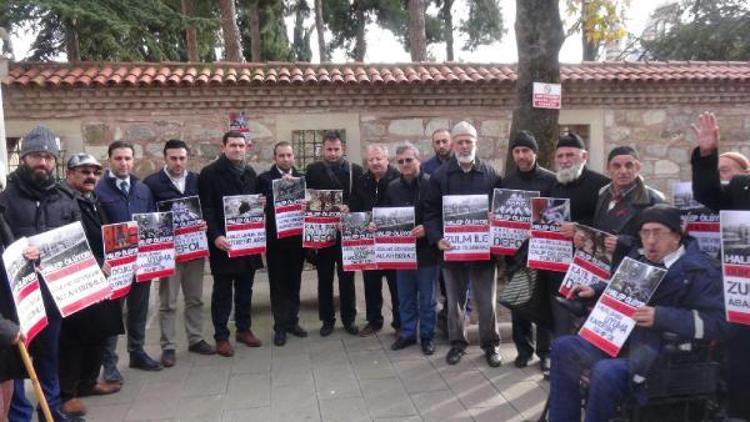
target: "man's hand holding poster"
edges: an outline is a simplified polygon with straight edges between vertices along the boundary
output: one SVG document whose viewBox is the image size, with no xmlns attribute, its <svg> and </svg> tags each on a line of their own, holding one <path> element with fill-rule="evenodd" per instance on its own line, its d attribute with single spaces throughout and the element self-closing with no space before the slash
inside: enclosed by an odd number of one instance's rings
<svg viewBox="0 0 750 422">
<path fill-rule="evenodd" d="M 318 249 L 334 246 L 337 240 L 337 227 L 340 221 L 341 208 L 343 204 L 343 190 L 324 190 L 308 189 L 307 193 L 303 232 L 303 247 L 307 248 Z"/>
<path fill-rule="evenodd" d="M 491 251 L 492 255 L 515 255 L 522 243 L 528 238 L 531 225 L 531 198 L 539 196 L 539 192 L 505 189 L 494 189 L 492 208 L 491 235 L 492 239 Z"/>
<path fill-rule="evenodd" d="M 720 211 L 721 227 L 722 259 L 725 304 L 727 321 L 739 324 L 750 325 L 750 211 Z"/>
<path fill-rule="evenodd" d="M 20 330 L 24 337 L 27 345 L 33 340 L 35 336 L 45 328 L 48 322 L 38 279 L 33 263 L 27 260 L 22 254 L 29 244 L 27 238 L 22 237 L 7 247 L 3 253 L 2 257 L 19 321 Z"/>
<path fill-rule="evenodd" d="M 568 199 L 540 197 L 531 199 L 532 207 L 531 237 L 530 239 L 527 266 L 530 268 L 560 272 L 567 272 L 573 256 L 573 246 L 571 240 L 560 233 L 560 224 L 570 221 L 570 203 Z"/>
<path fill-rule="evenodd" d="M 583 225 L 577 224 L 574 237 L 574 242 L 576 249 L 573 261 L 569 267 L 560 287 L 559 292 L 561 296 L 566 297 L 574 285 L 583 285 L 587 286 L 602 282 L 607 283 L 611 277 L 612 265 L 612 253 L 607 251 L 605 240 L 611 234 Z"/>
<path fill-rule="evenodd" d="M 371 220 L 371 212 L 354 212 L 341 214 L 342 246 L 343 271 L 373 270 L 377 268 L 375 260 L 374 234 L 369 227 Z"/>
<path fill-rule="evenodd" d="M 172 211 L 174 224 L 175 238 L 175 247 L 176 255 L 175 259 L 177 263 L 190 261 L 203 258 L 209 255 L 207 238 L 206 233 L 206 224 L 203 218 L 199 197 L 194 196 L 165 201 L 157 203 L 158 211 L 163 212 Z"/>
<path fill-rule="evenodd" d="M 284 238 L 303 234 L 303 222 L 305 207 L 305 191 L 306 185 L 304 177 L 283 177 L 272 181 L 273 201 L 277 238 L 278 240 Z"/>
<path fill-rule="evenodd" d="M 415 214 L 414 207 L 391 207 L 387 208 L 375 207 L 373 211 L 373 219 L 376 227 L 375 238 L 375 252 L 378 269 L 399 269 L 404 270 L 417 268 L 416 238 L 411 233 L 415 225 Z"/>
<path fill-rule="evenodd" d="M 173 214 L 170 212 L 141 213 L 133 214 L 133 219 L 138 225 L 138 255 L 136 265 L 136 282 L 144 282 L 154 279 L 172 276 L 175 272 L 175 247 L 174 236 Z"/>
<path fill-rule="evenodd" d="M 637 323 L 632 317 L 637 308 L 646 305 L 666 273 L 666 269 L 657 267 L 626 257 L 618 267 L 609 284 L 598 301 L 579 332 L 582 337 L 612 357 L 616 357 Z"/>
<path fill-rule="evenodd" d="M 721 248 L 721 242 L 719 216 L 708 208 L 694 200 L 693 195 L 691 182 L 676 182 L 672 188 L 674 206 L 680 209 L 682 214 L 683 222 L 686 232 L 697 240 L 699 248 L 704 252 L 712 256 L 718 258 Z"/>
<path fill-rule="evenodd" d="M 112 290 L 111 300 L 117 299 L 127 295 L 131 288 L 136 269 L 136 263 L 138 252 L 138 227 L 135 221 L 119 223 L 101 226 L 104 245 L 105 262 L 109 267 L 109 272 L 108 281 Z"/>
<path fill-rule="evenodd" d="M 487 195 L 445 195 L 443 199 L 443 237 L 450 243 L 450 249 L 444 251 L 444 261 L 485 261 L 490 260 L 490 231 L 488 217 L 489 205 Z"/>
<path fill-rule="evenodd" d="M 255 255 L 265 253 L 266 249 L 266 239 L 264 205 L 261 194 L 247 195 L 228 196 L 223 198 L 224 204 L 225 227 L 226 239 L 231 244 L 227 255 L 231 258 L 249 255 Z"/>
<path fill-rule="evenodd" d="M 81 222 L 76 222 L 44 232 L 29 238 L 29 243 L 40 250 L 40 259 L 39 270 L 61 315 L 65 317 L 110 297 L 112 292 L 109 284 L 103 274 L 89 246 Z"/>
</svg>

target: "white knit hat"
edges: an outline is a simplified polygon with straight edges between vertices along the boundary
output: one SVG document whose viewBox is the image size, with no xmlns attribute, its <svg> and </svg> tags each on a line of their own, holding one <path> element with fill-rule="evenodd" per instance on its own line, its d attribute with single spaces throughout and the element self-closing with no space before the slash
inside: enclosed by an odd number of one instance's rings
<svg viewBox="0 0 750 422">
<path fill-rule="evenodd" d="M 454 126 L 451 132 L 451 136 L 454 138 L 461 135 L 467 135 L 477 140 L 477 132 L 474 126 L 469 123 L 465 121 L 461 121 Z"/>
</svg>

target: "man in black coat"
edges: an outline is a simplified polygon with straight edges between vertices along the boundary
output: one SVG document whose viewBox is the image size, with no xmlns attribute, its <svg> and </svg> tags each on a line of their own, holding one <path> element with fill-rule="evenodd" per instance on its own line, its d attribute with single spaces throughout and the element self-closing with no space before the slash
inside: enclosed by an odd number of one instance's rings
<svg viewBox="0 0 750 422">
<path fill-rule="evenodd" d="M 160 361 L 166 367 L 172 367 L 176 364 L 175 343 L 175 324 L 178 295 L 181 287 L 185 303 L 184 312 L 185 327 L 189 352 L 205 355 L 213 355 L 216 349 L 203 339 L 203 285 L 205 260 L 202 256 L 187 260 L 176 263 L 175 274 L 171 277 L 159 279 L 159 294 L 160 300 L 159 315 L 162 355 Z M 144 182 L 150 189 L 156 202 L 198 196 L 198 174 L 186 170 L 189 152 L 186 144 L 180 139 L 171 139 L 165 143 L 163 152 L 165 163 L 164 168 L 147 177 Z"/>
<path fill-rule="evenodd" d="M 537 191 L 544 197 L 556 181 L 555 174 L 537 163 L 538 144 L 533 134 L 527 131 L 522 131 L 510 141 L 510 147 L 515 166 L 503 178 L 502 188 L 529 191 Z M 532 323 L 516 313 L 511 311 L 513 341 L 517 350 L 517 356 L 514 361 L 515 366 L 521 368 L 527 366 L 535 351 L 540 360 L 540 364 L 543 372 L 549 370 L 549 355 L 551 339 L 551 334 L 547 328 L 537 325 L 536 330 L 536 345 L 534 341 L 534 332 L 532 328 Z M 508 266 L 515 264 L 516 256 L 507 256 L 505 260 Z"/>
<path fill-rule="evenodd" d="M 70 415 L 86 415 L 85 405 L 77 398 L 89 395 L 103 395 L 119 392 L 121 384 L 101 383 L 97 381 L 104 356 L 107 338 L 124 333 L 121 307 L 117 301 L 104 300 L 63 319 L 60 337 L 59 374 L 63 412 Z M 108 223 L 94 190 L 104 168 L 93 156 L 83 153 L 72 155 L 67 164 L 65 186 L 71 198 L 77 202 L 81 212 L 81 222 L 88 242 L 99 266 L 104 266 L 104 252 L 101 226 Z M 106 266 L 103 270 L 108 273 Z"/>
<path fill-rule="evenodd" d="M 273 181 L 284 178 L 296 178 L 305 177 L 294 167 L 295 159 L 293 147 L 289 142 L 283 141 L 274 145 L 274 164 L 270 169 L 259 176 L 260 191 L 266 198 L 266 241 L 267 247 L 266 256 L 269 280 L 272 311 L 274 318 L 274 344 L 281 347 L 287 342 L 287 332 L 299 337 L 307 337 L 307 332 L 299 324 L 300 292 L 302 272 L 304 265 L 305 252 L 302 246 L 302 234 L 277 239 L 277 235 L 274 202 Z"/>
<path fill-rule="evenodd" d="M 366 150 L 368 171 L 357 180 L 354 185 L 350 207 L 352 212 L 365 212 L 384 205 L 388 186 L 391 182 L 399 177 L 398 171 L 390 165 L 387 147 L 379 144 L 369 144 Z M 366 270 L 362 272 L 365 290 L 366 312 L 367 325 L 358 333 L 362 338 L 374 335 L 382 329 L 384 321 L 382 313 L 383 300 L 382 291 L 383 286 L 382 281 L 386 278 L 391 297 L 392 321 L 391 325 L 395 330 L 400 330 L 399 305 L 395 270 Z"/>
<path fill-rule="evenodd" d="M 236 340 L 250 347 L 259 347 L 263 344 L 251 331 L 251 312 L 252 288 L 256 269 L 263 267 L 259 255 L 229 258 L 228 253 L 230 245 L 226 238 L 223 197 L 228 196 L 254 194 L 258 193 L 258 181 L 255 171 L 245 162 L 245 156 L 248 146 L 253 144 L 241 132 L 231 131 L 224 134 L 222 141 L 222 155 L 216 160 L 202 169 L 198 180 L 199 194 L 206 224 L 210 253 L 209 261 L 214 280 L 211 302 L 212 321 L 215 328 L 216 352 L 222 356 L 229 357 L 233 355 L 234 351 L 229 339 L 228 319 L 232 309 L 233 296 L 235 307 Z"/>
<path fill-rule="evenodd" d="M 735 210 L 750 210 L 750 174 L 735 175 L 726 186 L 721 184 L 718 168 L 719 127 L 714 114 L 706 112 L 701 115 L 693 128 L 698 144 L 692 154 L 693 192 L 696 200 L 717 212 L 722 209 Z M 746 394 L 750 389 L 750 363 L 747 358 L 750 354 L 750 326 L 735 324 L 731 324 L 727 348 L 728 356 L 726 370 L 728 385 L 729 407 L 729 416 L 750 420 L 750 402 Z"/>
<path fill-rule="evenodd" d="M 335 316 L 333 288 L 334 269 L 338 275 L 339 285 L 339 303 L 342 322 L 345 329 L 349 334 L 355 335 L 359 332 L 355 323 L 356 311 L 356 298 L 353 272 L 344 272 L 342 260 L 340 235 L 335 246 L 317 250 L 318 299 L 319 317 L 322 322 L 320 335 L 325 337 L 332 333 L 335 322 Z M 323 160 L 309 165 L 306 170 L 306 181 L 308 189 L 319 189 L 342 190 L 345 209 L 349 204 L 355 180 L 359 179 L 363 173 L 362 167 L 345 159 L 345 146 L 337 132 L 330 132 L 325 135 L 323 142 Z"/>
</svg>

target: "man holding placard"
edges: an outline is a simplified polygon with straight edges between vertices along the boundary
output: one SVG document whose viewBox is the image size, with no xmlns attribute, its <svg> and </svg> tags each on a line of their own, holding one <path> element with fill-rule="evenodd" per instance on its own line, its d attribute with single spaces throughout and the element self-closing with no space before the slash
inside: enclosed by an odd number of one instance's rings
<svg viewBox="0 0 750 422">
<path fill-rule="evenodd" d="M 477 226 L 477 232 L 460 237 L 469 241 L 471 247 L 477 247 L 481 243 L 486 243 L 486 250 L 477 250 L 462 255 L 470 260 L 459 262 L 445 262 L 443 273 L 446 281 L 449 337 L 451 348 L 446 357 L 447 364 L 454 365 L 460 361 L 468 344 L 465 326 L 465 308 L 468 285 L 471 279 L 473 298 L 472 303 L 476 303 L 479 314 L 480 343 L 489 367 L 501 366 L 502 360 L 498 350 L 500 341 L 496 318 L 496 295 L 497 291 L 494 275 L 495 265 L 490 259 L 490 252 L 488 211 L 477 219 L 484 219 L 486 224 Z M 468 201 L 472 201 L 474 196 L 485 195 L 484 209 L 488 210 L 493 189 L 500 186 L 500 179 L 491 166 L 476 157 L 477 147 L 477 131 L 470 123 L 463 121 L 453 127 L 452 136 L 454 144 L 454 157 L 435 172 L 430 179 L 424 203 L 424 223 L 428 241 L 442 251 L 445 257 L 455 252 L 455 246 L 444 235 L 444 197 L 466 195 Z M 469 213 L 473 217 L 477 212 L 458 203 L 455 209 L 459 215 Z"/>
</svg>

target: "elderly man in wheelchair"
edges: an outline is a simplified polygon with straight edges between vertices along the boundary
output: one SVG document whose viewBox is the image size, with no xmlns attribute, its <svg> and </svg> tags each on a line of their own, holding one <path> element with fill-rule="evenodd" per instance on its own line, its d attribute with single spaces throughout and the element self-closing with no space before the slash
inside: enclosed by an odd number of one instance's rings
<svg viewBox="0 0 750 422">
<path fill-rule="evenodd" d="M 640 245 L 626 255 L 646 263 L 667 268 L 667 273 L 646 306 L 639 307 L 633 317 L 637 324 L 618 357 L 612 358 L 576 334 L 557 338 L 552 346 L 549 409 L 549 422 L 581 421 L 582 403 L 585 399 L 585 421 L 608 421 L 614 418 L 625 402 L 645 403 L 648 398 L 647 386 L 651 375 L 655 376 L 651 383 L 656 383 L 656 368 L 672 348 L 668 336 L 711 342 L 723 336 L 727 328 L 724 316 L 722 277 L 718 262 L 700 251 L 694 238 L 683 237 L 679 209 L 665 205 L 655 205 L 642 211 L 639 222 Z M 607 286 L 603 284 L 592 286 L 575 286 L 567 299 L 595 300 Z M 580 387 L 582 378 L 587 382 L 587 394 Z"/>
</svg>

